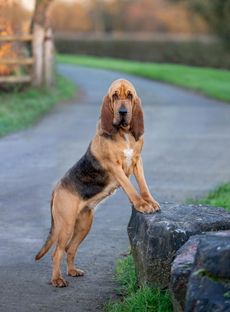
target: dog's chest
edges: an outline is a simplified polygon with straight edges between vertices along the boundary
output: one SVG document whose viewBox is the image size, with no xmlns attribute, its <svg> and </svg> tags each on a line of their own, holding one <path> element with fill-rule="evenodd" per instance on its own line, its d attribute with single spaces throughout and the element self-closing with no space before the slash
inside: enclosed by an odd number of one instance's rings
<svg viewBox="0 0 230 312">
<path fill-rule="evenodd" d="M 134 152 L 133 148 L 131 146 L 128 134 L 125 134 L 124 136 L 126 145 L 124 149 L 123 148 L 124 163 L 128 170 L 130 166 L 131 166 Z"/>
</svg>

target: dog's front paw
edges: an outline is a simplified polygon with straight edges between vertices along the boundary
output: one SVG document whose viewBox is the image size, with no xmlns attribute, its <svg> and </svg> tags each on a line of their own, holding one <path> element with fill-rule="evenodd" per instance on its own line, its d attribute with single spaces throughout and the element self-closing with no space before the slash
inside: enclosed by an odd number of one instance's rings
<svg viewBox="0 0 230 312">
<path fill-rule="evenodd" d="M 80 268 L 74 268 L 76 269 L 71 269 L 68 271 L 68 275 L 74 277 L 84 276 L 84 271 L 79 269 Z"/>
<path fill-rule="evenodd" d="M 146 201 L 144 199 L 140 199 L 137 203 L 134 204 L 135 209 L 140 212 L 143 213 L 150 213 L 152 212 L 152 208 L 150 204 Z"/>
<path fill-rule="evenodd" d="M 143 199 L 141 199 L 135 206 L 134 204 L 135 209 L 140 212 L 145 213 L 153 213 L 160 210 L 160 206 L 158 202 L 152 199 L 147 199 L 149 200 Z"/>
<path fill-rule="evenodd" d="M 151 205 L 152 209 L 152 212 L 159 211 L 160 209 L 160 205 L 157 201 L 153 200 L 147 202 L 149 203 L 147 204 Z"/>
<path fill-rule="evenodd" d="M 143 199 L 152 207 L 152 212 L 159 211 L 160 209 L 160 204 L 151 196 L 147 195 L 143 195 Z"/>
<path fill-rule="evenodd" d="M 66 281 L 61 277 L 60 277 L 56 279 L 53 279 L 51 282 L 54 287 L 60 287 L 58 288 L 66 287 L 68 286 L 68 282 Z"/>
</svg>

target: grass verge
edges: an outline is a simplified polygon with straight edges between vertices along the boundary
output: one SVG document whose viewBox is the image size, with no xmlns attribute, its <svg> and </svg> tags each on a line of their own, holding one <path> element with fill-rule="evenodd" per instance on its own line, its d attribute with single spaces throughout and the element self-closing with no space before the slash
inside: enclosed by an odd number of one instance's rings
<svg viewBox="0 0 230 312">
<path fill-rule="evenodd" d="M 213 98 L 225 101 L 230 102 L 230 71 L 218 69 L 197 67 L 192 67 L 183 65 L 171 64 L 148 63 L 108 58 L 103 58 L 79 55 L 58 55 L 58 61 L 61 62 L 86 66 L 114 70 L 128 73 L 154 80 L 157 80 L 183 87 L 196 91 Z"/>
<path fill-rule="evenodd" d="M 61 76 L 57 76 L 57 84 L 54 88 L 50 90 L 44 89 L 36 89 L 31 87 L 22 92 L 18 92 L 4 93 L 0 94 L 0 136 L 1 136 L 20 130 L 32 125 L 36 121 L 45 113 L 58 102 L 69 99 L 74 97 L 76 90 L 76 88 L 72 82 Z"/>
<path fill-rule="evenodd" d="M 230 212 L 230 183 L 226 183 L 221 185 L 214 190 L 212 191 L 206 196 L 202 198 L 193 200 L 189 200 L 190 203 L 201 204 L 205 204 L 218 207 L 222 207 L 226 209 L 226 210 Z"/>
<path fill-rule="evenodd" d="M 158 289 L 155 289 L 147 286 L 143 286 L 138 288 L 137 284 L 137 280 L 134 267 L 134 262 L 132 256 L 128 255 L 130 256 L 121 259 L 117 262 L 115 278 L 119 285 L 117 292 L 122 296 L 122 300 L 118 302 L 114 302 L 110 301 L 106 306 L 105 311 L 110 312 L 169 312 L 173 311 L 172 305 L 168 291 L 163 292 Z"/>
</svg>

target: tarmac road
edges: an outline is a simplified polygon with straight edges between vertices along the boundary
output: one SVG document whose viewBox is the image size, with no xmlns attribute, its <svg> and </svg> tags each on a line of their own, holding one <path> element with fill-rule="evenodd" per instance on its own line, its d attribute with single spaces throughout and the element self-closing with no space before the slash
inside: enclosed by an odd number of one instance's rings
<svg viewBox="0 0 230 312">
<path fill-rule="evenodd" d="M 111 82 L 115 79 L 122 77 L 130 79 L 134 84 L 142 100 L 145 113 L 145 146 L 143 152 L 143 159 L 147 181 L 154 196 L 160 201 L 175 201 L 180 202 L 190 197 L 198 196 L 222 182 L 230 180 L 229 162 L 230 158 L 230 105 L 212 100 L 175 87 L 160 83 L 109 71 L 62 65 L 58 69 L 80 87 L 79 97 L 76 103 L 59 105 L 36 125 L 29 129 L 6 137 L 0 140 L 0 276 L 1 283 L 0 298 L 0 312 L 23 311 L 69 311 L 101 311 L 104 303 L 114 296 L 113 272 L 115 261 L 128 247 L 126 228 L 131 211 L 129 202 L 121 189 L 99 207 L 96 213 L 92 230 L 80 248 L 78 256 L 78 266 L 86 271 L 85 277 L 67 279 L 70 283 L 69 287 L 62 289 L 52 288 L 49 284 L 51 269 L 50 253 L 38 263 L 34 263 L 34 256 L 45 240 L 50 226 L 50 218 L 49 203 L 51 190 L 58 178 L 85 152 L 90 140 L 94 134 L 102 98 Z"/>
</svg>

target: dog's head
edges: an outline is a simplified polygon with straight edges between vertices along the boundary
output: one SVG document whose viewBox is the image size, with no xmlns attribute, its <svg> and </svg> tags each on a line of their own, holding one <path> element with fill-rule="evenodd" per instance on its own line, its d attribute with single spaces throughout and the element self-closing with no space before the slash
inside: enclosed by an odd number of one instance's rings
<svg viewBox="0 0 230 312">
<path fill-rule="evenodd" d="M 132 133 L 137 141 L 144 132 L 144 127 L 143 112 L 140 99 L 137 95 L 136 91 L 133 85 L 128 81 L 124 79 L 120 79 L 113 82 L 109 88 L 107 95 L 104 97 L 101 110 L 101 129 L 103 134 L 111 135 L 116 132 L 120 127 Z"/>
</svg>

